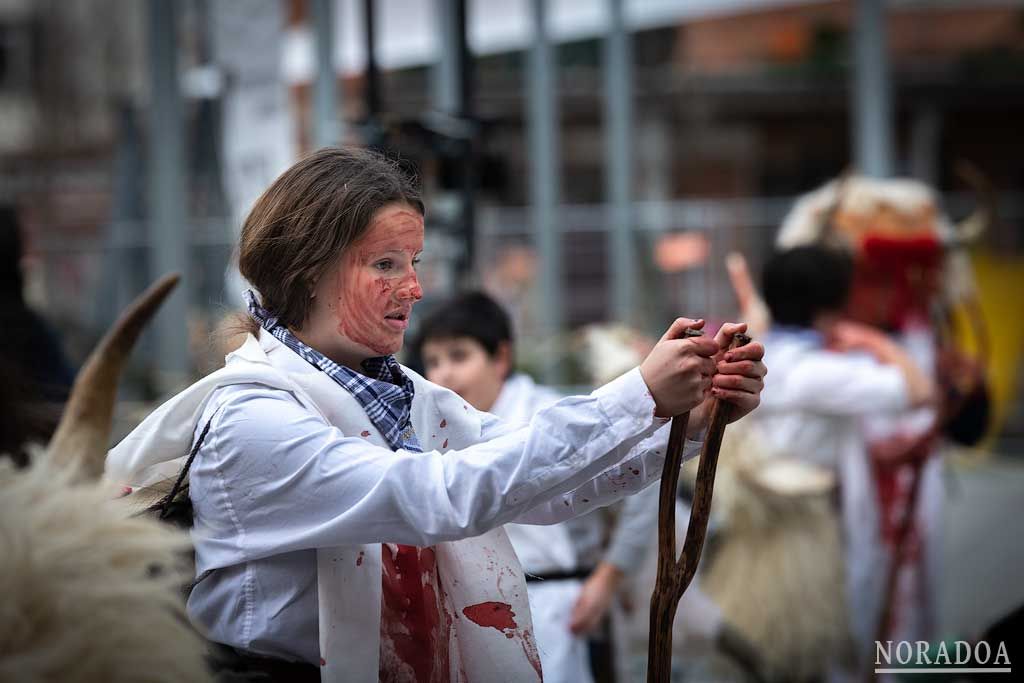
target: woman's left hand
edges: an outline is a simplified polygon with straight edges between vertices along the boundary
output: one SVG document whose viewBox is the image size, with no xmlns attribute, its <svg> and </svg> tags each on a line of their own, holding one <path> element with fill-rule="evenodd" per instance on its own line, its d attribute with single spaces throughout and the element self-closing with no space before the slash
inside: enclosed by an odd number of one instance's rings
<svg viewBox="0 0 1024 683">
<path fill-rule="evenodd" d="M 714 337 L 721 350 L 714 358 L 716 369 L 710 388 L 704 401 L 691 412 L 688 430 L 688 437 L 698 436 L 706 426 L 714 397 L 731 403 L 733 407 L 728 422 L 734 422 L 751 412 L 759 405 L 763 382 L 767 369 L 763 362 L 764 348 L 760 342 L 754 341 L 735 349 L 729 349 L 733 336 L 745 332 L 747 327 L 745 323 L 724 323 Z"/>
</svg>

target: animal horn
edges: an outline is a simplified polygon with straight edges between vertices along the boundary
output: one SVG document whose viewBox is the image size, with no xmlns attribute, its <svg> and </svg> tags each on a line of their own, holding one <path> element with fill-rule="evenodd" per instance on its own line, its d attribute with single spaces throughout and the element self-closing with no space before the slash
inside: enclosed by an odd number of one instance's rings
<svg viewBox="0 0 1024 683">
<path fill-rule="evenodd" d="M 955 246 L 966 246 L 975 242 L 994 220 L 996 213 L 996 203 L 993 190 L 987 178 L 976 165 L 967 161 L 961 161 L 956 164 L 956 173 L 963 180 L 980 196 L 980 202 L 977 208 L 967 217 L 955 224 L 953 240 Z"/>
<path fill-rule="evenodd" d="M 89 356 L 76 378 L 59 424 L 47 450 L 50 457 L 56 464 L 81 467 L 79 476 L 89 479 L 96 479 L 102 474 L 111 426 L 114 401 L 121 371 L 139 335 L 164 300 L 179 282 L 181 276 L 175 273 L 164 276 L 136 298 L 122 314 Z"/>
</svg>

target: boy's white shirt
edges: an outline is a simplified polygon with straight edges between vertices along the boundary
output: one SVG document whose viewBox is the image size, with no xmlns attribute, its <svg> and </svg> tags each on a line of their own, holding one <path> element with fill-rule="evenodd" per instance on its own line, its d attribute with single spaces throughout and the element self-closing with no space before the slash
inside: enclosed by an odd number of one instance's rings
<svg viewBox="0 0 1024 683">
<path fill-rule="evenodd" d="M 614 448 L 601 438 L 571 447 L 555 438 L 547 442 L 529 430 L 509 431 L 499 442 L 471 446 L 481 440 L 482 414 L 467 408 L 457 396 L 407 371 L 416 386 L 412 420 L 425 451 L 470 449 L 444 457 L 439 480 L 392 481 L 410 501 L 428 500 L 420 488 L 449 487 L 458 494 L 459 477 L 486 457 L 501 476 L 471 480 L 475 485 L 505 483 L 502 490 L 463 491 L 461 497 L 491 496 L 496 500 L 482 512 L 484 519 L 466 520 L 461 536 L 473 536 L 476 526 L 491 530 L 474 538 L 434 543 L 449 605 L 457 617 L 463 607 L 494 599 L 511 604 L 519 627 L 511 636 L 497 629 L 480 627 L 458 618 L 453 629 L 458 646 L 453 648 L 452 680 L 529 680 L 538 676 L 529 656 L 529 615 L 522 571 L 504 532 L 497 526 L 505 522 L 554 523 L 611 502 L 652 482 L 659 475 L 667 432 L 653 416 L 653 403 L 636 369 L 593 394 L 593 407 L 617 434 Z M 177 474 L 211 394 L 218 388 L 238 384 L 255 384 L 289 392 L 301 407 L 351 436 L 354 424 L 366 425 L 364 409 L 343 389 L 266 333 L 229 355 L 227 367 L 204 378 L 160 407 L 108 455 L 107 476 L 116 482 L 142 486 Z M 381 578 L 380 542 L 317 548 L 322 680 L 376 680 L 379 673 Z M 446 447 L 430 427 L 440 414 L 447 420 Z M 375 429 L 366 440 L 387 450 Z M 456 516 L 459 509 L 432 512 Z M 415 457 L 388 452 L 380 457 Z M 418 456 L 432 466 L 432 455 Z M 348 509 L 344 499 L 338 501 L 338 509 Z M 572 410 L 571 399 L 560 411 Z M 424 470 L 428 475 L 440 469 L 433 467 Z M 530 454 L 523 452 L 530 438 Z"/>
</svg>

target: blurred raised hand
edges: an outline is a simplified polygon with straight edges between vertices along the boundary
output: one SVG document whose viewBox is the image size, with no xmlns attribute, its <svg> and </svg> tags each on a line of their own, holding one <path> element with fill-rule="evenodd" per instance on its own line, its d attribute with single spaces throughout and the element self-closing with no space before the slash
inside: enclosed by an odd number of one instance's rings
<svg viewBox="0 0 1024 683">
<path fill-rule="evenodd" d="M 771 322 L 770 313 L 751 276 L 747 262 L 744 256 L 738 252 L 731 252 L 726 258 L 726 265 L 731 284 L 738 301 L 739 307 L 740 319 L 746 323 L 751 337 L 762 337 L 769 327 Z"/>
</svg>

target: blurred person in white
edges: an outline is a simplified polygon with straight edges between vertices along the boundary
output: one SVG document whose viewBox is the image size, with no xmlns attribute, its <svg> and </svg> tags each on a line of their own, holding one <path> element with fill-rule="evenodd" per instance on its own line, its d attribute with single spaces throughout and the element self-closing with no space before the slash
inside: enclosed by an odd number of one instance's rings
<svg viewBox="0 0 1024 683">
<path fill-rule="evenodd" d="M 765 449 L 789 454 L 835 471 L 840 481 L 842 523 L 845 543 L 850 628 L 859 657 L 869 654 L 880 612 L 887 564 L 883 554 L 877 496 L 872 479 L 866 422 L 873 417 L 897 414 L 932 403 L 936 392 L 933 382 L 905 350 L 879 330 L 842 319 L 851 285 L 852 261 L 846 253 L 823 246 L 800 246 L 774 254 L 764 266 L 763 292 L 773 323 L 765 337 L 766 361 L 773 369 L 766 381 L 761 409 L 751 418 L 768 441 Z"/>
<path fill-rule="evenodd" d="M 504 527 L 527 575 L 528 596 L 546 681 L 585 682 L 593 680 L 586 639 L 602 624 L 624 578 L 642 565 L 658 515 L 658 486 L 650 486 L 626 498 L 609 535 L 605 513 L 600 509 L 553 526 L 509 524 Z M 514 337 L 510 318 L 498 303 L 482 292 L 468 292 L 444 304 L 422 322 L 418 345 L 427 378 L 458 393 L 474 407 L 513 423 L 528 423 L 536 412 L 560 399 L 560 394 L 548 387 L 538 385 L 529 375 L 514 371 Z"/>
<path fill-rule="evenodd" d="M 870 178 L 853 173 L 837 178 L 798 199 L 783 221 L 775 241 L 779 249 L 823 241 L 853 256 L 853 281 L 845 315 L 883 332 L 907 350 L 938 387 L 935 403 L 898 413 L 876 413 L 864 420 L 881 523 L 881 538 L 894 559 L 887 579 L 885 613 L 877 625 L 876 640 L 929 640 L 938 637 L 936 599 L 941 586 L 944 521 L 944 451 L 950 442 L 973 447 L 983 439 L 988 427 L 992 398 L 985 365 L 994 354 L 967 246 L 975 244 L 995 214 L 990 184 L 979 170 L 966 163 L 957 163 L 955 173 L 977 191 L 982 202 L 971 214 L 955 224 L 943 208 L 936 188 L 909 178 Z"/>
</svg>

